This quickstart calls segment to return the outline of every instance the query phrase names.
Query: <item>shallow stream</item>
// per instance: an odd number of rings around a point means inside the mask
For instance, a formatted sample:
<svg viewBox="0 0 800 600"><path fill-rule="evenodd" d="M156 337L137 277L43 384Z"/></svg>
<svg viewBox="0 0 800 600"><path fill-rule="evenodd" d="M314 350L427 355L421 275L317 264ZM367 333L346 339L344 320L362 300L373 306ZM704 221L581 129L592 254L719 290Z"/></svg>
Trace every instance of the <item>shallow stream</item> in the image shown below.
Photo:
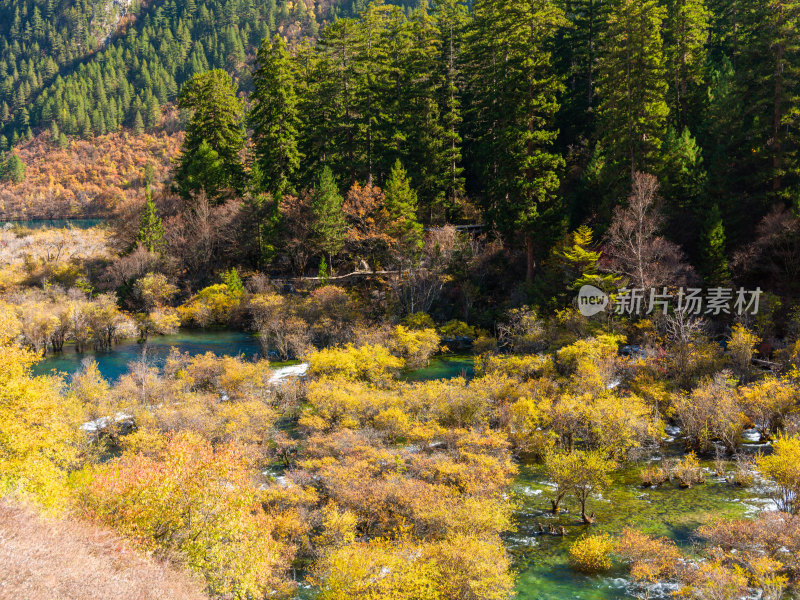
<svg viewBox="0 0 800 600"><path fill-rule="evenodd" d="M518 573L517 591L519 600L618 600L635 598L635 592L622 570L603 576L585 576L574 572L567 563L567 549L585 532L618 534L626 527L633 527L652 534L668 536L684 547L690 548L696 528L714 517L739 517L755 513L762 507L770 507L771 503L760 490L738 488L708 473L707 483L684 490L671 483L655 489L641 489L638 473L642 465L634 465L615 474L613 486L601 497L590 500L588 510L596 512L597 523L589 527L582 524L575 505L565 501L566 511L556 518L548 511L550 487L543 475L541 466L524 462L512 491L518 505L515 518L518 529L504 537ZM253 335L241 332L215 330L211 331L184 331L178 334L154 339L148 343L147 358L152 365L161 365L173 346L192 355L211 352L218 355L256 357L261 353L258 339ZM55 370L70 375L79 370L83 361L94 359L105 377L113 381L128 371L128 363L141 359L142 345L135 342L125 342L106 352L77 354L68 347L62 354L49 357L36 366L36 372L42 374ZM405 374L405 380L430 380L472 375L473 359L469 356L435 357L427 367ZM540 522L546 530L551 526L564 526L567 535L563 537L537 533ZM667 454L680 454L680 439L666 444L663 450ZM667 597L669 588L650 589L650 598ZM710 471L710 463L703 463Z"/></svg>

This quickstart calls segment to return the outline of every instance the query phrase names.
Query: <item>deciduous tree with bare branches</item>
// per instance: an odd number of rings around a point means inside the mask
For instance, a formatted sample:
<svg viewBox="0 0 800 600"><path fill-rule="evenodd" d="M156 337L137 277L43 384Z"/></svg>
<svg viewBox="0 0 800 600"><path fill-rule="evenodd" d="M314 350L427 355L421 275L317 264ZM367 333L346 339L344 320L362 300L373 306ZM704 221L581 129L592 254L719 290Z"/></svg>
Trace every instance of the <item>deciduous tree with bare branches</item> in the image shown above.
<svg viewBox="0 0 800 600"><path fill-rule="evenodd" d="M682 285L694 277L693 269L685 262L684 255L680 248L659 234L664 220L658 209L658 197L659 185L656 176L636 171L633 178L632 188L627 205L616 208L611 226L606 236L607 268L627 278L629 286L646 289L667 286Z"/></svg>

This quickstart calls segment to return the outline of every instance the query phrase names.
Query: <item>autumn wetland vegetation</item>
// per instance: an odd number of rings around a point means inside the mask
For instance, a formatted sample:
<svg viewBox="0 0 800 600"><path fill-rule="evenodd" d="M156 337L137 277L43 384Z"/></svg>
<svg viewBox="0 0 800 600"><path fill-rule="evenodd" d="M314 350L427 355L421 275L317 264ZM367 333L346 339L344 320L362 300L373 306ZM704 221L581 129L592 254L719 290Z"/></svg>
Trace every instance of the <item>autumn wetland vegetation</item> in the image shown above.
<svg viewBox="0 0 800 600"><path fill-rule="evenodd" d="M340 600L742 600L800 598L800 4L800 0L472 0L264 0L153 0L146 2L0 0L0 598L172 598Z"/></svg>

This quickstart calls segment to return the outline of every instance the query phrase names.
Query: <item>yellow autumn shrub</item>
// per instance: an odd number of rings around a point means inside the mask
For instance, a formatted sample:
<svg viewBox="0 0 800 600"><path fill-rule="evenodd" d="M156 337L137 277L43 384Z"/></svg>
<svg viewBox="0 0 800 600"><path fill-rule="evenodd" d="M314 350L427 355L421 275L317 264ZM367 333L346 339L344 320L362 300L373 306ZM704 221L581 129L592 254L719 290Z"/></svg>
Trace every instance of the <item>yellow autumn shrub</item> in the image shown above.
<svg viewBox="0 0 800 600"><path fill-rule="evenodd" d="M357 348L349 345L343 348L331 348L314 351L307 355L306 359L309 364L309 374L313 376L335 378L350 381L364 381L372 383L388 384L404 366L404 361L400 358L393 356L389 349L378 345L367 345Z"/></svg>
<svg viewBox="0 0 800 600"><path fill-rule="evenodd" d="M599 534L584 537L575 542L569 549L569 558L571 566L576 570L586 573L597 573L605 571L611 568L612 564L611 554L614 550L616 545L613 539L607 534Z"/></svg>

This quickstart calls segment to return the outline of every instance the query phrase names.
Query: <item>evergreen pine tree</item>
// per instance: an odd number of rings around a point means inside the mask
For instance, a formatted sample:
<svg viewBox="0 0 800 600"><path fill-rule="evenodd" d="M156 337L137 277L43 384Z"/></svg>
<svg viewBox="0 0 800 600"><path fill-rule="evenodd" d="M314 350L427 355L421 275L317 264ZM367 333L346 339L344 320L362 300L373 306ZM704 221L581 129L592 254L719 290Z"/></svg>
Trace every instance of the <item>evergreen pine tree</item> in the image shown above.
<svg viewBox="0 0 800 600"><path fill-rule="evenodd" d="M334 173L349 185L367 176L362 140L357 121L357 101L363 81L356 68L356 59L360 26L355 19L340 19L325 28L317 45L318 49L312 58L310 51L298 52L298 59L303 61L301 78L300 113L302 120L300 148L307 162L302 179L308 184L312 183L323 163L330 166Z"/></svg>
<svg viewBox="0 0 800 600"><path fill-rule="evenodd" d="M670 106L673 119L679 129L688 125L691 107L696 111L702 100L698 94L704 83L707 70L707 44L709 33L711 14L704 0L668 0L665 27L664 45L670 82Z"/></svg>
<svg viewBox="0 0 800 600"><path fill-rule="evenodd" d="M227 286L228 294L234 296L240 296L244 294L244 285L240 277L236 268L235 267L223 273L221 278L223 283Z"/></svg>
<svg viewBox="0 0 800 600"><path fill-rule="evenodd" d="M16 153L17 152L11 152L5 162L3 175L5 179L15 183L19 183L24 182L26 170L26 165Z"/></svg>
<svg viewBox="0 0 800 600"><path fill-rule="evenodd" d="M137 242L150 252L160 252L163 246L164 240L164 231L162 221L153 200L149 184L145 189L146 201L142 214L140 226L137 238Z"/></svg>
<svg viewBox="0 0 800 600"><path fill-rule="evenodd" d="M456 128L460 122L460 110L455 86L449 93L441 88L447 84L446 76L450 75L454 86L458 75L455 66L451 72L440 68L443 41L435 18L430 16L424 5L412 12L408 25L411 40L404 66L406 84L406 92L400 105L401 126L395 134L406 140L405 149L401 156L417 189L420 203L419 213L429 220L444 221L448 213L453 213L454 196L460 193L461 189L454 189L461 183L460 168L460 139ZM447 112L450 126L441 113L444 108ZM454 54L459 50L453 49Z"/></svg>
<svg viewBox="0 0 800 600"><path fill-rule="evenodd" d="M724 226L719 208L715 204L707 217L701 239L701 248L702 258L701 271L707 283L711 285L722 285L730 281L730 274L726 257L726 239Z"/></svg>
<svg viewBox="0 0 800 600"><path fill-rule="evenodd" d="M318 276L321 281L323 285L327 283L330 278L331 270L324 255L323 255L320 260L318 271Z"/></svg>
<svg viewBox="0 0 800 600"><path fill-rule="evenodd" d="M441 173L439 204L446 219L453 219L456 215L459 202L465 193L464 169L462 165L462 100L463 76L461 68L465 29L468 21L467 8L461 0L440 0L436 5L434 15L439 32L438 83L438 94L439 110L443 131L443 142L441 158L444 164Z"/></svg>
<svg viewBox="0 0 800 600"><path fill-rule="evenodd" d="M281 224L279 208L279 202L274 200L271 195L265 193L251 192L245 196L245 208L246 228L249 233L248 238L249 245L246 251L256 267L265 267L277 252L276 244Z"/></svg>
<svg viewBox="0 0 800 600"><path fill-rule="evenodd" d="M342 209L343 199L339 193L334 176L330 168L326 166L321 173L318 184L312 197L312 209L314 220L312 227L317 247L319 251L328 257L328 263L332 268L334 256L343 249L347 227Z"/></svg>
<svg viewBox="0 0 800 600"><path fill-rule="evenodd" d="M706 171L703 162L703 155L702 150L688 128L684 126L683 133L679 136L671 126L667 133L662 150L662 165L660 181L661 187L661 194L666 202L668 213L684 222L681 216L697 207L703 200L706 190Z"/></svg>
<svg viewBox="0 0 800 600"><path fill-rule="evenodd" d="M596 99L596 73L599 41L606 24L609 0L562 0L562 6L572 26L563 28L557 35L555 66L562 73L566 75L566 91L558 120L561 136L566 144L572 144L575 139L590 139L594 136Z"/></svg>
<svg viewBox="0 0 800 600"><path fill-rule="evenodd" d="M740 93L739 101L745 109L746 143L739 147L742 158L741 168L751 172L749 186L754 194L761 196L772 196L788 202L800 193L800 70L800 0L741 0L742 23L741 30L741 54L737 65Z"/></svg>
<svg viewBox="0 0 800 600"><path fill-rule="evenodd" d="M133 125L133 129L134 133L139 134L143 133L144 129L144 123L140 111L136 111L134 118Z"/></svg>
<svg viewBox="0 0 800 600"><path fill-rule="evenodd" d="M551 0L533 0L509 4L501 0L476 0L473 10L473 20L469 35L470 92L473 97L471 127L476 140L475 158L481 166L476 174L484 183L486 215L511 242L521 239L526 247L528 280L533 280L538 255L546 251L561 212L556 194L560 184L559 172L564 165L563 158L552 149L558 133L554 126L554 119L559 107L558 98L563 89L563 83L553 69L552 54L556 31L569 25L561 9Z"/></svg>
<svg viewBox="0 0 800 600"><path fill-rule="evenodd" d="M179 99L179 107L191 111L192 115L186 128L186 133L178 166L175 176L179 191L185 197L204 189L212 199L218 200L231 191L242 191L244 184L244 170L239 156L245 142L241 121L243 110L243 103L237 96L237 87L228 73L220 69L193 76L183 87ZM203 169L209 169L209 173L204 173Z"/></svg>
<svg viewBox="0 0 800 600"><path fill-rule="evenodd" d="M601 40L597 85L599 98L600 140L618 176L620 187L625 188L635 172L653 170L658 162L658 153L666 133L666 122L669 111L666 101L667 87L661 31L666 12L655 0L612 0L607 25Z"/></svg>
<svg viewBox="0 0 800 600"><path fill-rule="evenodd" d="M411 186L407 173L398 159L392 169L389 177L385 185L385 207L388 214L388 221L387 232L392 238L401 262L412 261L423 246L423 228L417 218L417 195Z"/></svg>
<svg viewBox="0 0 800 600"><path fill-rule="evenodd" d="M258 52L257 67L253 75L254 91L252 96L254 104L250 116L253 132L255 158L259 165L265 190L276 196L293 189L295 174L300 165L300 154L298 150L298 127L300 122L298 112L298 100L295 92L294 77L290 57L283 39L277 34L272 42L265 40Z"/></svg>
<svg viewBox="0 0 800 600"><path fill-rule="evenodd" d="M150 95L146 102L146 113L147 117L146 122L148 128L154 128L158 126L161 120L161 109L158 100L154 95Z"/></svg>

